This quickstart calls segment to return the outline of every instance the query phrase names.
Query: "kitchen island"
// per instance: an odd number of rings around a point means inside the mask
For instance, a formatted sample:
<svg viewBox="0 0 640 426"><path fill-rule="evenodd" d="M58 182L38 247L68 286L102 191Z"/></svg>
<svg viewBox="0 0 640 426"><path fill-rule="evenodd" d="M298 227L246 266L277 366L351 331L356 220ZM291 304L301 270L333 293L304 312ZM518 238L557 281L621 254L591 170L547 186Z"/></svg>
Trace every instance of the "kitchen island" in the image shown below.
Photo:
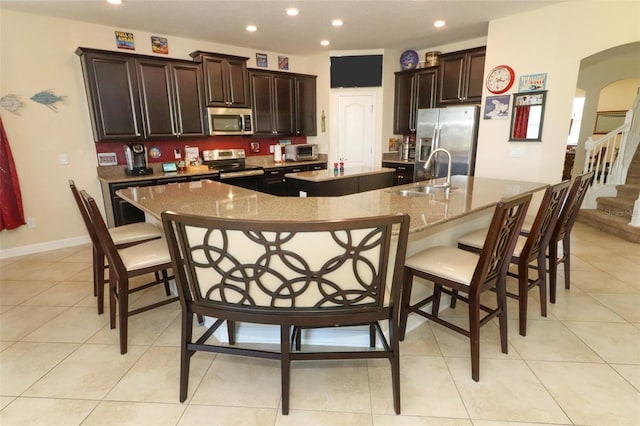
<svg viewBox="0 0 640 426"><path fill-rule="evenodd" d="M547 185L542 183L464 176L452 176L450 189L437 191L419 196L403 196L401 190L423 185L427 182L422 182L337 197L315 197L311 198L279 197L221 183L207 180L173 183L165 185L125 188L117 191L117 195L146 213L148 217L159 221L161 213L166 210L199 215L241 219L294 220L301 221L339 219L401 213L407 213L411 216L410 233L414 234L479 213L492 214L491 209L500 199L526 193L532 193L545 189ZM429 182L444 183L444 177Z"/></svg>
<svg viewBox="0 0 640 426"><path fill-rule="evenodd" d="M289 195L302 197L309 196L340 196L347 195L389 187L393 185L393 177L394 169L386 168L358 167L349 167L345 169L330 169L286 174L287 184L287 191Z"/></svg>
<svg viewBox="0 0 640 426"><path fill-rule="evenodd" d="M450 189L438 190L418 196L401 195L408 189L425 185L426 181L337 197L279 197L208 180L174 183L166 185L127 188L117 191L118 196L144 211L148 221L160 222L161 213L166 210L190 214L237 219L291 220L300 221L327 220L404 213L410 214L410 230L407 256L435 245L454 245L458 237L476 228L488 226L493 212L493 208L500 199L526 193L535 193L546 188L548 184L465 176L452 176ZM309 330L308 336L313 344L368 345L368 333L359 333L352 330L339 328L335 330ZM243 341L271 343L278 341L278 331L260 326L243 326L238 327L237 340ZM429 286L413 286L412 299L425 298ZM411 330L424 320L421 316L409 316L407 331ZM218 339L225 340L225 330L214 333ZM443 183L445 179L437 179L428 183Z"/></svg>

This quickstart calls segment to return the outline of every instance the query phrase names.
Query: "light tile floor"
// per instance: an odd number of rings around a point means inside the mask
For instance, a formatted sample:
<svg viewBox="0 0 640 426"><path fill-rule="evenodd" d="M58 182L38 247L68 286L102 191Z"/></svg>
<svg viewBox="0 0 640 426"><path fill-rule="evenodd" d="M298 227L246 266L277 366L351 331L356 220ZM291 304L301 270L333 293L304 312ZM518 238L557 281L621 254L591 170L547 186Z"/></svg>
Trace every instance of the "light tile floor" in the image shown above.
<svg viewBox="0 0 640 426"><path fill-rule="evenodd" d="M527 337L517 334L517 305L509 301L509 355L500 354L497 327L493 322L482 329L481 382L471 381L468 340L440 326L426 322L410 332L401 346L402 416L393 415L389 366L385 360L293 363L290 416L281 416L279 362L209 354L196 354L191 367L189 398L185 404L178 403L179 308L176 303L131 318L128 354L119 355L117 330L110 330L106 315L97 316L91 285L91 254L88 245L0 261L0 423L4 426L23 425L478 425L640 425L640 247L579 224L573 230L572 287L568 292L560 285L557 303L550 306L548 318L540 318L535 291L531 292ZM464 309L457 309L445 314L463 322ZM132 304L154 296L151 290L134 298Z"/></svg>

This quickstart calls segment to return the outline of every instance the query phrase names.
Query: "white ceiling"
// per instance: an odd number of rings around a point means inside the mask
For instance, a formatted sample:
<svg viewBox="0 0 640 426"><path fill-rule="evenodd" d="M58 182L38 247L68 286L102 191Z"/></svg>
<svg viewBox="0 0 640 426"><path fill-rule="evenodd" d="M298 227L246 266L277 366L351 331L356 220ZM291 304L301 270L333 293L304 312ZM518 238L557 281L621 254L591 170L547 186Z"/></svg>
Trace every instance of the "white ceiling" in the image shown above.
<svg viewBox="0 0 640 426"><path fill-rule="evenodd" d="M30 13L64 18L111 26L118 29L147 31L159 35L170 35L282 53L302 55L318 53L325 49L334 50L359 50L389 48L406 49L423 49L487 35L488 21L561 2L554 0L443 0L267 0L123 0L123 4L114 7L103 0L1 0L3 8ZM297 7L300 11L299 16L291 17L285 14L286 7ZM442 29L433 28L433 20L446 19L447 25ZM343 19L344 25L338 28L332 27L330 21L335 18ZM248 33L244 27L249 24L258 25L258 32ZM327 38L331 43L329 47L321 47L319 41Z"/></svg>

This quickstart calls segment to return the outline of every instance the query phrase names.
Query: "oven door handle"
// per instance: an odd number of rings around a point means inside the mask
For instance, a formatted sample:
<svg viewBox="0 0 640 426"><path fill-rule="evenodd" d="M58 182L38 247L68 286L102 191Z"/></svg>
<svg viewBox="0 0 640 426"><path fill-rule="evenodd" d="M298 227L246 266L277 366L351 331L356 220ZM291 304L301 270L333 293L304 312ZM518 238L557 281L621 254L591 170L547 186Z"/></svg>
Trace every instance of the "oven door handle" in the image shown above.
<svg viewBox="0 0 640 426"><path fill-rule="evenodd" d="M231 172L220 172L220 180L226 179L246 177L255 176L259 176L264 175L264 169L258 169L256 170L250 170Z"/></svg>

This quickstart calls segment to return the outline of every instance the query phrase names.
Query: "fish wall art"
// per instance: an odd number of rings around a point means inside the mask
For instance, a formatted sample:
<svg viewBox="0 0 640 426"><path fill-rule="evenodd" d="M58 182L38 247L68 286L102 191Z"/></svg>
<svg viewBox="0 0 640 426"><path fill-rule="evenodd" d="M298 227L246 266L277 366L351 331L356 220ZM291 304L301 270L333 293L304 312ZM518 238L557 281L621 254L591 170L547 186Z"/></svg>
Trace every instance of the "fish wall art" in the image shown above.
<svg viewBox="0 0 640 426"><path fill-rule="evenodd" d="M20 115L19 110L21 108L24 106L21 100L19 95L12 94L8 94L1 97L0 100L0 106L13 114Z"/></svg>
<svg viewBox="0 0 640 426"><path fill-rule="evenodd" d="M33 95L30 99L47 107L56 113L57 111L56 103L62 101L65 96L58 96L54 94L53 90L43 90Z"/></svg>

